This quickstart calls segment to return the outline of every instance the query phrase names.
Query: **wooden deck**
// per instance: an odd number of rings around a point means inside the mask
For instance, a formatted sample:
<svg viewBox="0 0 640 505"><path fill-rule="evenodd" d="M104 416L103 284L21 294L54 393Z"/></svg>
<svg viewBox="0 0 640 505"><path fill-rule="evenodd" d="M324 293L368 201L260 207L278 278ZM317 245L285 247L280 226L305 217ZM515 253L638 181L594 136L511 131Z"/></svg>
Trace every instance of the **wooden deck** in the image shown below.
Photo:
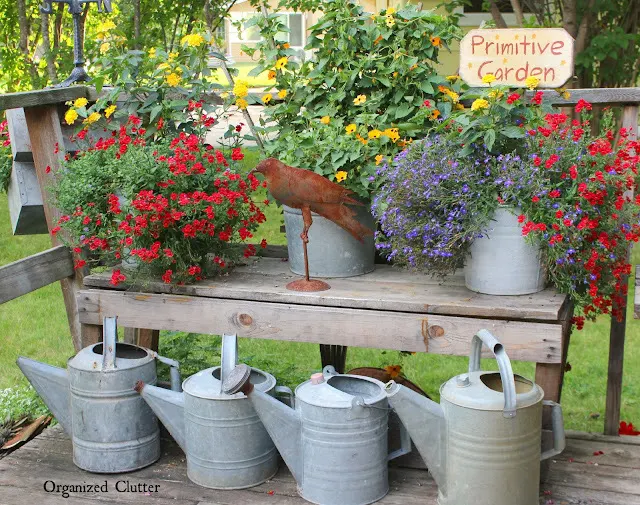
<svg viewBox="0 0 640 505"><path fill-rule="evenodd" d="M0 505L72 505L97 504L108 505L138 503L142 502L155 505L254 505L261 504L284 505L303 505L308 503L297 495L295 482L284 465L273 479L259 486L246 490L222 491L203 488L191 483L186 476L186 463L182 452L173 442L165 440L162 459L155 464L136 472L120 475L91 474L78 469L72 464L72 449L70 440L58 426L47 430L35 439L0 461ZM540 504L567 505L571 504L640 505L640 437L607 437L582 433L570 433L567 442L567 449L561 456L551 462L545 483L541 487ZM391 467L390 472L390 493L378 504L383 505L436 505L436 485L425 470ZM65 499L60 493L43 491L47 480L62 485L101 484L107 483L108 492L72 493ZM116 492L116 484L122 488L147 484L158 492ZM593 456L596 451L602 451L603 455Z"/></svg>

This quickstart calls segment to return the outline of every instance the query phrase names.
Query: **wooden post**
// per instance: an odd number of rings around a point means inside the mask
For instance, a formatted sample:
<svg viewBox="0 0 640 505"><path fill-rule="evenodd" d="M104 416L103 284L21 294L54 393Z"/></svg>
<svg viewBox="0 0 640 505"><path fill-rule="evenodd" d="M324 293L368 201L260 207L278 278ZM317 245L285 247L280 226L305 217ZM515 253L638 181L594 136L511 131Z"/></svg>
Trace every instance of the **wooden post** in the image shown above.
<svg viewBox="0 0 640 505"><path fill-rule="evenodd" d="M605 419L604 435L618 435L620 419L621 393L622 388L624 348L626 328L626 309L624 309L622 321L618 321L612 317L610 331L610 341ZM637 139L638 119L638 105L627 105L623 107L622 125L629 133L629 139ZM625 285L629 283L626 275L622 280Z"/></svg>
<svg viewBox="0 0 640 505"><path fill-rule="evenodd" d="M42 196L45 216L49 230L54 229L62 213L51 204L51 196L47 188L55 182L55 175L60 167L65 155L64 143L57 103L25 108L25 115L31 143L36 173ZM76 292L82 288L82 278L86 272L77 269L75 274L60 281L73 343L76 351L82 349L82 328L79 321L76 297ZM54 246L63 244L59 236L51 234L51 241ZM90 338L94 339L96 334L92 333Z"/></svg>
<svg viewBox="0 0 640 505"><path fill-rule="evenodd" d="M159 343L159 330L136 328L125 328L124 337L124 342L147 348L157 352Z"/></svg>

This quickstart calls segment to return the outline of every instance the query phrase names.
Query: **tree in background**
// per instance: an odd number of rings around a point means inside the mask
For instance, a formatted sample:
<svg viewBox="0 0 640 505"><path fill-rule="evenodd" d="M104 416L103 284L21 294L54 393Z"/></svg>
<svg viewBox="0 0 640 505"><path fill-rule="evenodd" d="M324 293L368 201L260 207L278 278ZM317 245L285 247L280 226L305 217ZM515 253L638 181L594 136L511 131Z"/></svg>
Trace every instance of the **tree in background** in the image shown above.
<svg viewBox="0 0 640 505"><path fill-rule="evenodd" d="M73 69L72 44L72 18L64 4L53 4L54 14L40 13L40 0L0 0L0 69L0 92L8 92L39 89L64 79ZM190 33L198 21L205 23L209 31L213 34L235 0L195 0L188 2L134 0L114 2L113 13L100 15L92 4L85 5L82 17L86 41L85 48L89 66L93 59L109 50L100 37L106 23L111 22L124 34L123 43L129 50L162 46L169 53L179 44L182 37Z"/></svg>
<svg viewBox="0 0 640 505"><path fill-rule="evenodd" d="M487 0L489 9L497 27L507 27L499 8L507 4L511 7L520 26L562 26L575 40L575 68L577 79L574 87L610 87L633 86L637 84L640 61L640 0L511 0L507 3L496 0ZM526 20L526 13L533 13L532 19Z"/></svg>

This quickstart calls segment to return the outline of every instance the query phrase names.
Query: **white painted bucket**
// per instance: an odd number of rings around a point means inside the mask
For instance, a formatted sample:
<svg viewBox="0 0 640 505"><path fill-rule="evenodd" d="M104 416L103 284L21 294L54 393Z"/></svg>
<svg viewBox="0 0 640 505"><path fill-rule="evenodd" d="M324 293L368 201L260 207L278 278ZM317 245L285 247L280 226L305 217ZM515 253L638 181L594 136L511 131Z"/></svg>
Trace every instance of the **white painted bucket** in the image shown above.
<svg viewBox="0 0 640 505"><path fill-rule="evenodd" d="M544 289L546 282L546 271L541 263L540 248L532 245L527 242L522 234L522 225L517 221L518 209L500 207L496 211L487 236L474 240L470 250L470 257L466 259L464 271L466 288L483 294L500 295L521 295L534 293Z"/></svg>

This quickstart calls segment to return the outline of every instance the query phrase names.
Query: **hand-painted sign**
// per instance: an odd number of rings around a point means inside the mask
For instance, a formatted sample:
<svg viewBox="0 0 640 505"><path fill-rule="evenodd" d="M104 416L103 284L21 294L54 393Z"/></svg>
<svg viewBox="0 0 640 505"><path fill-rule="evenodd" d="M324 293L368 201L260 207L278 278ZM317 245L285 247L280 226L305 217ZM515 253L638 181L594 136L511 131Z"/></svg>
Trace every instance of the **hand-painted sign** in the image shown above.
<svg viewBox="0 0 640 505"><path fill-rule="evenodd" d="M531 76L539 79L539 87L554 88L562 86L573 74L573 59L574 39L562 28L537 29L519 29L481 29L471 30L462 40L460 46L460 75L470 86L487 86L481 79L487 74L492 74L496 77L495 84L523 87L526 79Z"/></svg>

